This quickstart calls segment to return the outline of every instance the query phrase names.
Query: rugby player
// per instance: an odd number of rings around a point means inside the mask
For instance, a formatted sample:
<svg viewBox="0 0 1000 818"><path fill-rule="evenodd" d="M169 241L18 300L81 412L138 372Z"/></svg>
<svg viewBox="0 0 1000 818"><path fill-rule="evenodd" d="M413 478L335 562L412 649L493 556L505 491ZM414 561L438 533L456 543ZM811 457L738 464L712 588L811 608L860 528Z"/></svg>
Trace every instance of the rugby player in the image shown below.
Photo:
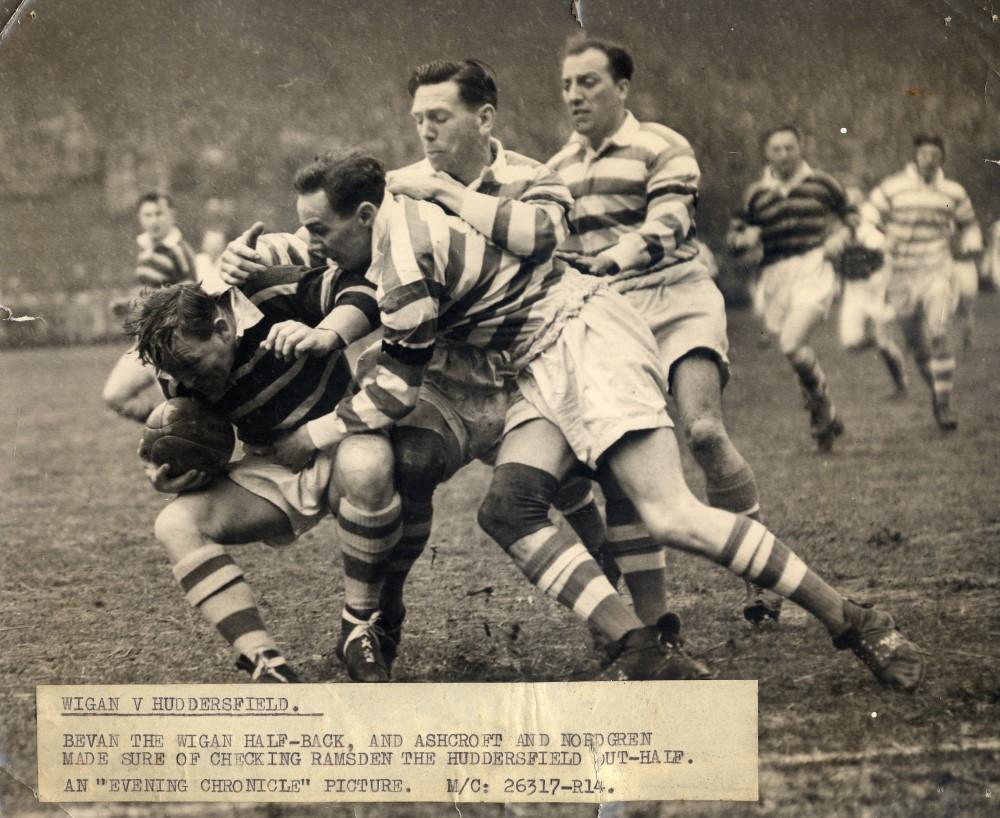
<svg viewBox="0 0 1000 818"><path fill-rule="evenodd" d="M894 315L891 307L886 301L886 288L889 274L884 262L880 269L863 271L855 277L848 268L849 256L842 258L841 273L844 280L838 327L841 345L849 352L860 352L874 345L883 359L894 385L893 398L900 398L907 394L908 382L904 368L902 352L893 337ZM867 229L863 223L856 232L859 245L871 250L881 250L885 240L878 231ZM863 191L856 185L845 185L845 192L851 205L860 209L865 199Z"/></svg>
<svg viewBox="0 0 1000 818"><path fill-rule="evenodd" d="M830 451L836 438L844 433L844 425L829 395L826 377L809 340L813 331L827 315L839 285L831 262L842 253L858 221L857 209L851 206L840 183L828 174L812 168L802 157L802 134L796 125L782 125L767 132L762 142L767 165L761 178L751 185L745 195L740 221L749 228L742 233L747 238L759 234L764 254L759 285L766 329L774 336L798 378L810 417L810 430L820 452Z"/></svg>
<svg viewBox="0 0 1000 818"><path fill-rule="evenodd" d="M488 236L497 247L527 261L547 261L565 234L569 193L559 179L541 163L505 149L493 135L499 94L493 72L479 60L437 61L416 67L407 85L413 101L411 111L426 158L389 175L389 190L420 199L434 200ZM504 352L450 344L442 339L427 370L416 408L391 428L397 487L402 497L404 529L392 554L377 606L365 611L348 605L343 614L343 640L364 639L376 661L373 667L348 667L351 677L362 681L387 678L398 649L406 610L402 594L409 571L428 543L433 515L432 497L437 487L474 459L492 462L501 436L512 383ZM614 579L615 564L602 550L607 535L587 479L569 479L555 501L579 537ZM245 280L266 262L242 241L231 243L223 259L223 273L230 282ZM359 378L375 361L376 353L361 356Z"/></svg>
<svg viewBox="0 0 1000 818"><path fill-rule="evenodd" d="M756 518L761 508L754 472L730 439L723 421L721 392L730 374L724 300L713 280L709 264L714 263L697 242L694 218L701 172L690 143L679 133L658 123L638 121L626 107L634 69L633 58L624 47L599 39L582 39L569 44L562 66L562 94L575 130L568 142L548 163L568 185L575 201L569 217L571 234L561 245L558 255L586 274L608 278L612 288L625 295L649 325L655 337L687 445L705 476L708 501L712 506ZM609 545L635 598L649 601L653 622L666 598L664 551L643 532L636 510L622 492L612 492L606 507ZM753 623L778 620L781 597L749 586L743 614Z"/></svg>
<svg viewBox="0 0 1000 818"><path fill-rule="evenodd" d="M195 264L193 251L184 240L175 222L175 212L171 198L165 194L153 192L142 195L137 206L137 215L142 231L136 239L139 249L135 274L139 284L146 287L157 287L195 279ZM124 417L144 423L149 414L162 399L153 370L143 364L134 349L130 349L116 363L103 387L102 398L109 407ZM114 311L127 310L128 299L111 304Z"/></svg>
<svg viewBox="0 0 1000 818"><path fill-rule="evenodd" d="M961 185L945 177L942 166L945 154L943 140L937 135L919 134L913 140L913 161L902 171L888 177L873 190L863 208L864 221L885 232L890 276L887 288L887 297L903 330L904 338L922 377L931 389L933 414L939 429L950 432L958 427L951 403L955 362L949 336L960 298L960 286L951 247L954 233L960 259L974 258L983 251L982 237L970 199Z"/></svg>
<svg viewBox="0 0 1000 818"><path fill-rule="evenodd" d="M633 504L655 542L706 557L738 575L798 603L825 624L838 648L853 650L882 683L910 692L922 682L926 664L919 650L897 630L891 615L843 598L759 522L699 503L687 488L665 404L666 382L653 337L630 303L597 278L578 275L557 258L535 264L494 247L463 220L432 203L386 193L383 166L372 157L356 153L342 158L323 157L296 176L297 210L315 245L345 270L362 270L376 283L384 336L374 374L331 414L310 422L274 444L282 463L303 463L354 435L387 428L411 412L419 399L421 381L440 337L482 349L506 350L517 380L518 396L509 409L490 488L478 514L480 523L539 587L585 617L611 640L620 640L621 651L608 673L613 679L677 678L671 642L662 645L659 628L644 625L625 605L581 544L563 545L547 514L560 484L579 463L614 480Z"/></svg>
<svg viewBox="0 0 1000 818"><path fill-rule="evenodd" d="M399 499L391 489L392 458L388 441L383 435L357 435L336 450L317 452L307 460L287 462L270 447L276 438L328 414L351 389L352 375L341 349L369 331L378 314L372 286L364 278L324 266L312 269L277 267L262 272L242 287L210 295L195 284L172 285L143 295L136 305L126 329L136 338L136 354L161 374L168 395L194 395L235 425L248 453L217 478L195 470L171 477L168 465L146 464L147 476L158 491L179 494L156 518L155 533L171 560L173 573L188 600L240 654L236 665L261 682L294 682L300 679L267 631L243 572L223 546L262 541L275 545L289 544L330 512L349 506L381 527L381 536L390 546L398 540L401 528ZM354 451L379 453L366 459L383 465L386 473L375 487L389 486L381 495L366 482L368 475L337 468L341 456L349 458ZM288 342L305 334L310 355L299 357L287 353ZM359 591L347 581L344 593L350 598Z"/></svg>

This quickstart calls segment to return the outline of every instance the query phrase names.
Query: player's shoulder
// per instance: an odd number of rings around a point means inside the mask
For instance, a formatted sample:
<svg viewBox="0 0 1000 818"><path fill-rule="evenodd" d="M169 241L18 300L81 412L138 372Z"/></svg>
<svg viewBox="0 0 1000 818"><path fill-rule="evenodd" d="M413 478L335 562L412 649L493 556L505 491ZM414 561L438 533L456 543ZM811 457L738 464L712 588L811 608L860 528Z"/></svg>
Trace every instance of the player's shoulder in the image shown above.
<svg viewBox="0 0 1000 818"><path fill-rule="evenodd" d="M570 138L554 155L547 160L546 164L549 168L558 172L560 168L571 162L576 161L580 154L581 148L581 143L576 139Z"/></svg>
<svg viewBox="0 0 1000 818"><path fill-rule="evenodd" d="M676 130L660 123L649 121L640 121L638 125L637 136L646 144L659 150L693 150L690 141Z"/></svg>
<svg viewBox="0 0 1000 818"><path fill-rule="evenodd" d="M941 191L956 201L960 201L968 198L967 192L962 184L952 179L944 178L940 184Z"/></svg>
<svg viewBox="0 0 1000 818"><path fill-rule="evenodd" d="M520 152L504 149L504 154L506 162L509 166L517 168L526 168L534 170L542 169L547 166L541 161Z"/></svg>
<svg viewBox="0 0 1000 818"><path fill-rule="evenodd" d="M827 189L841 194L846 196L843 185L833 174L818 168L812 168L806 178L804 182L819 185Z"/></svg>

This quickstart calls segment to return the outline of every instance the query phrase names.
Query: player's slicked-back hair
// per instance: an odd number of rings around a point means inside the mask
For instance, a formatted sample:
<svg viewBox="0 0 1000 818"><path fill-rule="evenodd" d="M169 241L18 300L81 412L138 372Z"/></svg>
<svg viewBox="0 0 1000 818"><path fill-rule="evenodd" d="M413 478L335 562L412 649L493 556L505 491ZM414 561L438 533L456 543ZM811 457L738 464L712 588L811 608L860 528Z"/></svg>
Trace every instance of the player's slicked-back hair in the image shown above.
<svg viewBox="0 0 1000 818"><path fill-rule="evenodd" d="M804 135L800 127L796 123L789 122L772 127L762 134L760 145L762 150L766 147L771 138L777 134L787 132L793 134L800 146L804 141Z"/></svg>
<svg viewBox="0 0 1000 818"><path fill-rule="evenodd" d="M140 197L136 205L136 211L140 210L143 204L151 202L156 203L164 202L169 208L173 209L174 205L173 201L169 194L155 191L151 191L144 194Z"/></svg>
<svg viewBox="0 0 1000 818"><path fill-rule="evenodd" d="M475 59L466 59L460 62L448 60L439 60L423 64L414 69L408 83L408 92L412 98L418 87L452 81L458 85L460 99L470 110L475 110L486 104L498 108L498 91L495 73L486 63Z"/></svg>
<svg viewBox="0 0 1000 818"><path fill-rule="evenodd" d="M362 202L369 202L379 206L383 199L385 187L385 170L383 164L375 157L359 152L352 152L344 155L329 154L319 157L296 173L293 184L296 192L300 194L310 194L322 189L325 193L331 208L338 216L345 217L353 214Z"/></svg>
<svg viewBox="0 0 1000 818"><path fill-rule="evenodd" d="M569 40L564 51L564 57L575 56L591 49L599 50L607 57L612 78L616 81L624 79L631 80L634 72L634 61L629 51L622 45L603 39L576 36Z"/></svg>
<svg viewBox="0 0 1000 818"><path fill-rule="evenodd" d="M202 341L209 339L213 333L219 297L205 293L198 284L185 283L144 291L131 305L129 318L125 323L125 331L136 339L137 352L143 361L169 374L188 363L177 351L177 334L182 333L187 337Z"/></svg>
<svg viewBox="0 0 1000 818"><path fill-rule="evenodd" d="M922 132L915 135L913 139L913 147L915 151L924 145L932 145L938 148L944 155L945 151L945 147L943 139L940 135L926 132Z"/></svg>

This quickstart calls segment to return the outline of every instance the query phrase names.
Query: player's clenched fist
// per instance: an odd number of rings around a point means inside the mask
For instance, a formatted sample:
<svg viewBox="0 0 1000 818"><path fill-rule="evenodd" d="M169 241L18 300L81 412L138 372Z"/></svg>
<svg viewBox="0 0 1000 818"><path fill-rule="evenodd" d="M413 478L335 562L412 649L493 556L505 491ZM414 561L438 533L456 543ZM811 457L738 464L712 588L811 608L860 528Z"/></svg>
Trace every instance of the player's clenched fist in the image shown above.
<svg viewBox="0 0 1000 818"><path fill-rule="evenodd" d="M228 244L220 259L220 273L223 280L230 285L237 286L243 283L253 274L262 272L267 269L263 263L263 257L256 249L257 240L264 230L264 223L256 222L253 226Z"/></svg>
<svg viewBox="0 0 1000 818"><path fill-rule="evenodd" d="M197 490L208 484L212 476L202 471L190 470L181 475L174 477L169 476L169 464L164 463L158 466L148 461L143 461L143 467L150 482L157 491L165 493L178 494Z"/></svg>
<svg viewBox="0 0 1000 818"><path fill-rule="evenodd" d="M275 325L271 329L267 338L261 342L261 347L274 352L276 356L284 360L290 360L306 355L323 356L333 351L337 340L336 333L320 328L313 328L298 321L286 321Z"/></svg>

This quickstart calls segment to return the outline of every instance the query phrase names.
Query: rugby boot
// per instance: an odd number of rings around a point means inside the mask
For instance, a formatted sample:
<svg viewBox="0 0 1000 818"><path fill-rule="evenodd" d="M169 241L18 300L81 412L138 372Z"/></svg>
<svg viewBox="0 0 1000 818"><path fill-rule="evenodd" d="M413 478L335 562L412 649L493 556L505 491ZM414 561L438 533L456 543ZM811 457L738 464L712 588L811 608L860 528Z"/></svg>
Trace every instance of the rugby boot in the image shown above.
<svg viewBox="0 0 1000 818"><path fill-rule="evenodd" d="M890 396L890 400L901 400L907 396L908 392L908 379L905 372L902 359L886 349L880 349L879 351L892 379L894 387L894 391Z"/></svg>
<svg viewBox="0 0 1000 818"><path fill-rule="evenodd" d="M380 624L383 636L382 641L382 655L385 660L387 668L391 673L391 668L398 654L398 650L401 640L403 625L406 615L406 607L401 607L397 610L387 610L382 613Z"/></svg>
<svg viewBox="0 0 1000 818"><path fill-rule="evenodd" d="M387 640L380 623L381 613L376 611L368 620L355 623L346 619L342 620L343 632L341 639L336 648L336 656L345 666L349 677L352 681L370 683L390 682L390 671L383 652L383 646Z"/></svg>
<svg viewBox="0 0 1000 818"><path fill-rule="evenodd" d="M616 681L705 679L711 675L704 664L690 656L683 648L683 641L679 635L679 619L673 614L665 614L656 625L635 629L626 633L619 643L616 657L608 667L600 674L599 679Z"/></svg>
<svg viewBox="0 0 1000 818"><path fill-rule="evenodd" d="M834 441L839 437L843 435L845 431L845 427L843 423L836 413L836 409L831 409L831 419L827 425L819 429L813 427L812 434L817 444L818 451L822 453L828 453L832 451Z"/></svg>
<svg viewBox="0 0 1000 818"><path fill-rule="evenodd" d="M743 616L751 624L755 626L764 626L770 624L777 624L779 619L784 599L774 592L746 582L746 596L742 609Z"/></svg>
<svg viewBox="0 0 1000 818"><path fill-rule="evenodd" d="M948 398L943 398L935 395L933 398L933 412L936 423L941 430L946 432L955 431L958 426L958 422L951 410L950 401Z"/></svg>
<svg viewBox="0 0 1000 818"><path fill-rule="evenodd" d="M881 684L909 693L914 692L923 681L926 671L926 662L919 648L898 630L892 617L886 612L875 609L870 603L860 604L845 599L843 608L847 628L832 640L838 650L849 649L866 664Z"/></svg>
<svg viewBox="0 0 1000 818"><path fill-rule="evenodd" d="M255 654L253 658L242 655L236 660L236 667L250 674L253 682L260 683L300 683L301 679L295 670L277 650L269 649Z"/></svg>

